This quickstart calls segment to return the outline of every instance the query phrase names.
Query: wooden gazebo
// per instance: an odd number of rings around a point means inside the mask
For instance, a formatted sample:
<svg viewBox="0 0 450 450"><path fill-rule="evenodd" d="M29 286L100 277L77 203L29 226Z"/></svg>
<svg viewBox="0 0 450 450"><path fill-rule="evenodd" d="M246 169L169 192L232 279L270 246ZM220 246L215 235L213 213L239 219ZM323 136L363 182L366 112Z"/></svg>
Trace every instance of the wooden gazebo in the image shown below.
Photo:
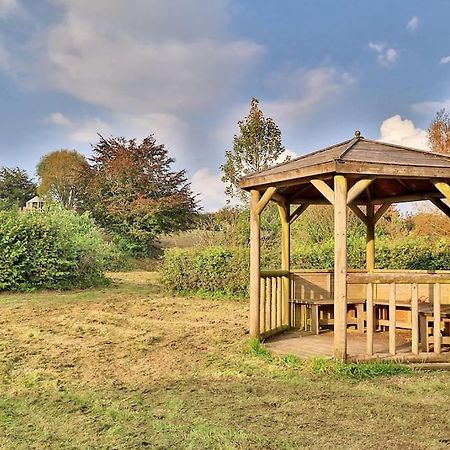
<svg viewBox="0 0 450 450"><path fill-rule="evenodd" d="M389 331L389 354L396 355L396 330L401 320L408 321L406 328L411 330L412 339L410 353L416 355L423 351L428 352L431 344L435 353L440 353L442 345L447 342L441 331L448 323L446 316L450 299L450 272L375 271L375 225L393 203L429 200L450 218L450 208L444 200L450 201L450 156L365 139L356 131L354 138L247 176L241 182L241 188L251 192L250 324L250 334L254 337L264 337L281 332L295 325L295 303L310 311L310 320L318 333L320 320L326 324L326 319L318 317L320 307L331 301L332 317L327 321L333 324L334 357L346 360L348 354L347 339L350 307L355 306L355 323L366 336L366 355L373 355L374 330L378 326ZM334 206L335 251L334 272L328 274L329 288L322 287L323 292L299 295L295 288L296 279L301 284L303 277L290 270L290 226L309 205L330 204ZM282 270L260 272L260 215L270 200L278 204L282 228ZM366 271L347 271L347 207L367 226ZM406 310L408 319L400 319L402 308ZM386 312L377 313L377 305ZM420 328L420 316L424 319Z"/></svg>

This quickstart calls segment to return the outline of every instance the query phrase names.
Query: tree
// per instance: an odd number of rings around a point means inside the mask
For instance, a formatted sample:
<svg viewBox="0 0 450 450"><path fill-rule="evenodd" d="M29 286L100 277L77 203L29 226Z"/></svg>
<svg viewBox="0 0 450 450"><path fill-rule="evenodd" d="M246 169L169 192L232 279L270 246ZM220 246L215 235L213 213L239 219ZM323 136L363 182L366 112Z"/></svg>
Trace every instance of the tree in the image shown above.
<svg viewBox="0 0 450 450"><path fill-rule="evenodd" d="M194 223L198 210L197 201L186 178L185 170L175 171L171 169L174 159L168 156L168 152L164 145L157 144L153 135L148 135L140 144L134 139L127 140L122 137L100 138L99 142L93 149L92 167L90 167L85 208L89 209L98 223L126 244L129 251L138 256L143 256L149 253L156 239L163 234L187 229Z"/></svg>
<svg viewBox="0 0 450 450"><path fill-rule="evenodd" d="M90 168L85 156L74 150L68 150L62 149L47 154L43 156L37 166L37 173L40 179L40 183L38 189L38 193L44 197L48 197L68 208L76 208L78 207L85 188L83 181L87 170Z"/></svg>
<svg viewBox="0 0 450 450"><path fill-rule="evenodd" d="M0 170L0 207L6 209L10 209L14 207L21 207L25 205L25 202L36 194L36 184L30 179L25 170L23 170L18 167L12 168L2 167Z"/></svg>
<svg viewBox="0 0 450 450"><path fill-rule="evenodd" d="M284 150L281 139L281 131L272 118L265 118L259 107L259 101L254 97L251 102L250 111L249 115L237 123L241 134L234 136L232 149L225 152L226 163L220 167L223 173L222 181L227 184L225 192L230 198L235 198L246 199L245 194L239 187L239 183L242 177L256 171L262 170L275 163Z"/></svg>
<svg viewBox="0 0 450 450"><path fill-rule="evenodd" d="M441 110L437 112L435 117L431 123L428 129L428 138L430 146L432 151L443 154L450 155L450 114L445 109L441 109Z"/></svg>

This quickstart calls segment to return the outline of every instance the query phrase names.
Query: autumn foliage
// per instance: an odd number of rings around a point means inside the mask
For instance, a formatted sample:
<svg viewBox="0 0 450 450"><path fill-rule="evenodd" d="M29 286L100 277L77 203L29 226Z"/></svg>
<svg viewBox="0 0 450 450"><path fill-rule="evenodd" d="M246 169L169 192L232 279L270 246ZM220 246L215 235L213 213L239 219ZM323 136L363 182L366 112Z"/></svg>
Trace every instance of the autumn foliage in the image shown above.
<svg viewBox="0 0 450 450"><path fill-rule="evenodd" d="M428 137L431 150L435 152L450 155L450 115L445 109L441 109L441 110L437 112L435 117L431 123L428 129Z"/></svg>
<svg viewBox="0 0 450 450"><path fill-rule="evenodd" d="M150 135L138 143L135 139L127 140L121 137L101 138L99 142L93 149L92 163L87 174L87 191L83 207L91 212L98 223L112 234L134 255L148 255L158 235L187 229L191 226L196 215L198 207L195 197L192 192L184 170L175 171L170 167L174 162L164 145L157 144L154 136Z"/></svg>

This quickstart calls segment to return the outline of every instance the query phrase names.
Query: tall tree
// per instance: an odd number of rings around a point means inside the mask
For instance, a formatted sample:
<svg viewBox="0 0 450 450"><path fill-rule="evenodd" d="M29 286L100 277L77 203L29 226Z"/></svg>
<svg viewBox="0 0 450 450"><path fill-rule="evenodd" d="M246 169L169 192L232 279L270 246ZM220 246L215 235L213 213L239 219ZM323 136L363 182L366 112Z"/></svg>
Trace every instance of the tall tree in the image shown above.
<svg viewBox="0 0 450 450"><path fill-rule="evenodd" d="M445 109L441 109L441 110L437 112L435 117L431 123L428 129L428 138L431 150L435 152L450 155L450 114Z"/></svg>
<svg viewBox="0 0 450 450"><path fill-rule="evenodd" d="M256 98L252 98L249 115L242 120L238 122L240 133L234 136L233 143L233 148L225 153L226 163L220 167L223 173L222 181L227 184L225 192L230 198L236 198L245 199L245 194L239 187L239 182L243 176L266 168L276 162L284 150L281 138L281 131L272 118L266 118L259 107L259 102Z"/></svg>
<svg viewBox="0 0 450 450"><path fill-rule="evenodd" d="M68 150L62 149L47 154L43 156L37 166L37 173L40 179L40 183L38 189L40 195L49 197L67 208L78 208L81 197L85 189L83 181L85 174L89 167L89 164L84 156L74 150Z"/></svg>
<svg viewBox="0 0 450 450"><path fill-rule="evenodd" d="M151 134L139 143L134 139L127 140L121 137L101 138L99 142L93 149L92 165L90 169L87 200L85 207L91 211L95 219L105 228L126 242L130 251L138 255L146 255L159 235L186 229L192 225L198 211L197 201L192 192L184 170L175 171L170 167L174 162L164 145L158 144Z"/></svg>
<svg viewBox="0 0 450 450"><path fill-rule="evenodd" d="M25 202L35 195L37 186L29 177L26 172L18 167L12 168L2 167L0 170L0 207L2 208L9 209L15 207L21 207L25 205Z"/></svg>

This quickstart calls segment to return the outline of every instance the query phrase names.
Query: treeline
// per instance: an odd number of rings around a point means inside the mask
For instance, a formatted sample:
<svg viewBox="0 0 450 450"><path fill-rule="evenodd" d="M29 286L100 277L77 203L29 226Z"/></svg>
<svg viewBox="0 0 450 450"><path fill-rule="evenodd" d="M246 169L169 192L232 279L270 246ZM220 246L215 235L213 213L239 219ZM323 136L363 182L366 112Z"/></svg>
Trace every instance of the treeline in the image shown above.
<svg viewBox="0 0 450 450"><path fill-rule="evenodd" d="M91 159L73 150L59 150L45 155L37 166L38 183L34 183L21 168L4 168L0 170L0 249L0 290L85 287L105 282L104 269L121 267L131 257L148 257L154 254L156 242L161 235L190 228L194 225L199 208L184 170L178 171L172 168L174 161L169 155L167 149L151 135L139 142L122 138L103 138L94 146ZM45 205L44 211L20 211L26 202L38 192Z"/></svg>

